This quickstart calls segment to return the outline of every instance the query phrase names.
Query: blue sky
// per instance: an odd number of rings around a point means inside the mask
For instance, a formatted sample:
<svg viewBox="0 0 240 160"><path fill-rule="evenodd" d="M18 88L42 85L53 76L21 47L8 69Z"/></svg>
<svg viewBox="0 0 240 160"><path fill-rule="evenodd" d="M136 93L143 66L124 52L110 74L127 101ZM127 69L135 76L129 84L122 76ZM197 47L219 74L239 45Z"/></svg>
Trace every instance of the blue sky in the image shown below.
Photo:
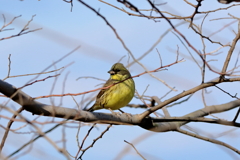
<svg viewBox="0 0 240 160"><path fill-rule="evenodd" d="M10 26L14 31L0 32L1 38L18 33L32 16L36 15L29 27L30 29L43 28L38 31L7 40L0 41L0 79L6 78L8 68L8 57L11 53L11 75L20 75L40 72L78 46L82 46L78 50L48 70L53 70L71 64L62 73L55 85L53 93L59 94L63 93L63 84L67 75L64 93L78 93L94 89L103 81L88 79L75 80L79 77L90 76L108 80L109 76L107 72L111 66L124 56L126 57L120 62L128 64L128 54L112 31L101 18L75 0L73 10L70 12L70 5L62 1L53 0L49 1L0 1L0 13L5 15L7 22L16 16L23 15ZM175 132L159 133L152 133L137 126L114 126L90 149L84 155L83 159L93 159L99 157L103 159L114 159L126 147L130 146L123 141L135 142L135 147L148 159L159 159L168 160L183 159L188 160L193 159L197 160L206 159L234 159L228 153L228 149ZM164 65L174 62L176 57L176 52L179 46L180 58L184 58L185 62L174 65L163 71L154 74L179 91L170 93L164 100L193 87L201 83L201 74L200 70L190 57L186 49L175 35L170 32L162 40L141 62L150 70L158 68L160 64L159 56L155 48L159 50ZM146 52L170 26L163 18L158 22L144 18L129 16L124 13L98 1L89 1L88 3L100 12L112 24L133 54L137 58ZM228 13L239 17L239 6L230 9L211 13L207 16L203 26L203 34L208 35L220 29L225 25L233 21L228 19L211 21L210 20L222 17L229 17ZM163 97L170 89L147 74L135 79L137 90L141 95L149 84L145 95ZM38 159L48 158L55 159L66 159L58 152L43 138L34 143L32 151L18 158L20 160L33 158ZM197 92L188 102L169 109L171 116L181 116L204 107L202 100L201 93ZM33 97L50 94L55 79L49 79L24 88L23 91ZM14 151L25 142L34 137L34 133L24 134L18 134L10 133L7 143L3 151L7 155ZM192 7L179 0L169 2L159 8L162 10L185 16L191 15L194 11ZM210 87L211 94L206 94L207 105L227 103L233 99L222 92ZM198 50L202 51L203 47L201 40L192 30L188 28L188 22L178 28L194 46ZM202 123L192 123L188 126L216 135L232 128ZM213 36L212 39L225 44L231 41L235 35L232 31L237 29L237 22L228 28ZM67 149L74 156L78 149L76 141L77 128L66 128ZM239 130L217 139L239 148L240 148ZM218 61L212 61L211 65L220 71L229 48L223 48L221 54L216 57L209 57L209 59L218 59ZM203 1L199 11L206 11L227 7L214 1ZM6 81L20 88L35 76L11 78ZM86 143L85 148L108 126L99 124L98 129L94 129ZM239 87L239 82L219 85L232 94L239 93L235 87ZM54 141L60 141L62 137L62 127L48 134ZM62 107L77 108L71 97L63 97ZM124 155L123 160L141 159L131 147L129 154ZM137 64L130 66L131 75L137 75L145 70ZM206 41L206 53L216 50L220 46ZM216 115L226 119L232 119L236 110ZM60 104L60 98L53 99L41 99L38 101L49 104L54 101L55 106ZM85 136L90 126L82 126L79 136L81 140ZM123 108L124 111L133 114L142 113L143 109L135 109ZM139 1L137 6L145 10L150 8L145 1ZM219 76L207 70L206 81ZM86 101L83 106L88 102L88 98L94 94L75 97L79 103L84 97ZM32 130L30 125L18 131L22 132L28 132ZM43 132L53 126L51 123L42 127ZM133 140L146 133L142 141L137 142ZM193 21L200 26L203 15L199 15L200 19ZM29 113L22 113L30 119L37 118ZM142 104L139 99L134 98L131 103ZM10 101L9 106L15 108L20 106ZM1 115L12 116L8 111L2 111ZM40 117L39 121L43 122L52 118ZM5 126L8 121L2 118L0 124ZM24 123L15 123L12 128L17 128ZM174 24L179 24L181 20L170 20ZM236 59L239 46L234 53L233 59ZM42 75L37 79L42 79L52 74ZM0 98L0 103L6 102L6 98ZM4 18L0 17L0 27L3 23ZM125 7L120 4L112 2L119 7ZM4 131L1 127L0 133L2 137ZM233 152L229 152L235 157L238 155ZM79 125L76 124L68 124L75 127ZM190 49L193 55L199 57ZM57 144L62 147L62 142ZM62 119L54 119L58 122ZM196 4L193 0L189 2ZM100 112L109 112L103 110ZM234 65L233 61L230 66Z"/></svg>

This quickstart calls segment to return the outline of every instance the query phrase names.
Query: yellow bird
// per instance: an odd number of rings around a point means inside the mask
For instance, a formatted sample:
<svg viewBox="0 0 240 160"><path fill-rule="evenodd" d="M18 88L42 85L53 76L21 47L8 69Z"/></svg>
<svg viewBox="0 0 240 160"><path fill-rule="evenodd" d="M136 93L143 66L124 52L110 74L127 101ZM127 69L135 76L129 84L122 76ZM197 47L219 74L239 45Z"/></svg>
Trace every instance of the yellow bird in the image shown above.
<svg viewBox="0 0 240 160"><path fill-rule="evenodd" d="M135 91L135 84L132 78L130 78L131 76L130 72L126 69L122 63L115 63L108 72L110 75L110 77L103 87L106 87L116 83L119 83L106 89L103 89L98 93L95 104L90 108L86 110L93 112L91 111L102 109L107 109L116 110L121 108L127 105L132 99L134 95ZM123 80L126 80L122 82L119 82Z"/></svg>

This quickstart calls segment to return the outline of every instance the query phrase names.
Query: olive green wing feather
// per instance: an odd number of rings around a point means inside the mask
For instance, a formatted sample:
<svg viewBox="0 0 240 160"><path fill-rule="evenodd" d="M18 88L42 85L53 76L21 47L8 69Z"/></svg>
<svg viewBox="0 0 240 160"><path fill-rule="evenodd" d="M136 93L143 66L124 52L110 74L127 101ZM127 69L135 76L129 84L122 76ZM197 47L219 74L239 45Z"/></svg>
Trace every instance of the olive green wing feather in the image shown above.
<svg viewBox="0 0 240 160"><path fill-rule="evenodd" d="M101 90L98 94L96 98L99 99L106 91L110 89L110 87L106 89L101 89ZM108 80L104 85L103 87L106 87L111 85L114 84L115 81L111 79L108 79Z"/></svg>
<svg viewBox="0 0 240 160"><path fill-rule="evenodd" d="M112 87L110 87L106 89L101 89L96 98L96 101L95 104L90 108L86 110L91 112L95 110L94 107L100 105L102 95L110 89ZM103 87L106 87L111 85L115 83L116 83L116 81L111 79L108 79L108 80L104 85Z"/></svg>

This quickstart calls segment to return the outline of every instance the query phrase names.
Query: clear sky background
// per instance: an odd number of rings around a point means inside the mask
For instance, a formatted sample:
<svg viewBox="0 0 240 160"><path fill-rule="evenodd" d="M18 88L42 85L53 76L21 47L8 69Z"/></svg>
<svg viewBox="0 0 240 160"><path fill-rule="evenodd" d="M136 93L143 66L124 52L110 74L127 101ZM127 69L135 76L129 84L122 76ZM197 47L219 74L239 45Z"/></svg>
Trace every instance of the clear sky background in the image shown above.
<svg viewBox="0 0 240 160"><path fill-rule="evenodd" d="M7 40L0 41L0 79L6 78L8 70L8 57L11 53L11 75L18 75L42 72L48 66L79 46L81 46L78 50L52 67L48 71L68 65L58 78L56 84L54 78L26 87L22 90L33 97L49 95L55 82L54 94L69 93L79 93L97 88L99 84L105 82L92 79L75 79L85 76L92 76L106 80L110 77L107 72L111 66L125 56L121 62L127 66L129 55L113 32L100 17L78 2L74 1L73 12L70 11L71 7L68 3L58 0L46 1L45 0L25 1L0 1L0 13L4 15L8 23L13 17L21 15L9 28L15 28L10 31L0 32L0 38L10 36L19 32L32 16L36 15L28 27L32 29L43 28L38 31ZM140 153L148 159L174 160L179 159L189 160L216 159L236 159L240 157L232 151L220 146L175 132L159 133L151 132L135 126L113 126L95 145L84 154L83 159L100 159L111 160L117 157L126 146L131 150L121 159L128 160L136 160L141 159L135 152L124 140L133 143ZM181 42L171 31L162 40L141 62L150 70L160 67L160 59L156 47L161 55L163 66L172 63L176 60L176 52L179 46L180 58L184 58L185 62L174 65L163 71L153 74L157 77L167 82L171 87L175 87L179 91L169 93L163 100L170 98L201 83L201 71L193 61L188 52ZM136 58L148 51L153 45L171 26L163 19L155 21L145 18L131 16L96 0L86 2L104 15L116 30ZM240 17L240 5L226 10L214 12L208 15L203 24L203 34L208 36L234 20L229 19L210 21L222 17L229 17L228 13ZM66 159L58 153L43 137L34 143L30 152L19 157L20 160L31 159ZM137 91L141 94L148 88L144 95L163 97L170 89L157 80L148 75L144 75L134 79ZM3 153L7 156L35 136L34 131L29 125L16 132L21 134L10 133ZM197 92L189 101L169 109L171 116L181 116L204 107L201 96L201 92ZM159 7L162 11L166 11L183 16L190 16L195 9L181 0L175 0ZM197 132L208 137L217 135L234 128L202 123L190 123L189 126L196 129L201 129ZM72 123L65 128L66 147L71 155L75 155L78 149L76 137L78 123ZM212 93L206 95L206 105L220 104L235 100L213 87L206 90ZM202 52L203 46L201 39L188 27L189 23L185 23L178 28L186 37L196 49ZM228 28L211 37L214 40L226 44L231 41L235 35L232 31L237 29L237 21ZM70 108L78 108L71 97L40 99L42 103L59 105ZM239 130L234 130L228 134L217 138L218 139L240 149ZM221 69L229 48L223 48L220 54L207 60L215 59L210 63L216 71ZM220 4L215 0L210 1L203 1L199 11L206 11L229 6ZM17 87L21 87L36 76L27 76L25 77L11 78L6 81ZM107 125L99 125L91 133L85 144L84 148L91 144L92 140L100 135ZM60 127L47 135L62 147L62 137L63 129ZM234 95L239 92L239 81L231 84L222 84L221 87ZM98 92L75 97L82 107L89 103L89 98ZM129 69L133 76L145 71L139 64L133 64ZM233 119L236 109L216 116L229 120ZM82 126L78 137L81 143L90 126ZM205 40L207 53L213 51L220 47ZM124 111L133 114L142 113L144 109L137 109L123 108ZM142 9L150 9L149 5L143 0L135 4ZM218 75L207 70L206 81L217 77ZM200 25L204 15L196 15L194 22ZM24 110L23 114L31 120L37 118ZM38 117L38 121L43 122L52 120L52 118L44 117ZM11 101L8 106L16 109L20 106ZM54 125L49 124L44 126L38 125L45 131ZM139 99L134 98L130 103L143 104ZM233 56L233 60L237 58L239 50L239 44ZM14 123L12 128L16 129L25 123ZM125 6L113 1L107 1L121 8ZM0 124L6 126L8 120L1 118ZM36 79L42 79L55 73L41 75ZM1 115L12 116L8 111L1 111ZM183 21L177 20L170 20L175 25ZM7 98L0 98L0 104L6 102ZM0 127L0 138L4 134L4 129ZM3 17L0 16L0 26L3 26ZM190 49L193 55L201 62L197 55ZM141 141L134 141L142 135ZM235 60L229 65L233 68ZM109 112L105 109L98 112ZM54 121L62 121L55 117ZM191 0L192 3L196 4L195 0ZM155 1L161 3L166 1ZM63 85L66 81L64 91ZM24 151L31 148L27 147Z"/></svg>

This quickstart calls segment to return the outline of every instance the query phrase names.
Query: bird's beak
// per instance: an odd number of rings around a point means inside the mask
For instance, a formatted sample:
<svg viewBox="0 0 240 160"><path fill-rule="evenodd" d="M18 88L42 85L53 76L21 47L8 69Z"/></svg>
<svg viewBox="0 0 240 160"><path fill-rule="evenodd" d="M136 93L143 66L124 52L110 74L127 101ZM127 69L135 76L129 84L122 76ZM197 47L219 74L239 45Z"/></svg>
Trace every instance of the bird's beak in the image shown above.
<svg viewBox="0 0 240 160"><path fill-rule="evenodd" d="M111 70L107 72L111 75L114 75L116 73L112 70Z"/></svg>

